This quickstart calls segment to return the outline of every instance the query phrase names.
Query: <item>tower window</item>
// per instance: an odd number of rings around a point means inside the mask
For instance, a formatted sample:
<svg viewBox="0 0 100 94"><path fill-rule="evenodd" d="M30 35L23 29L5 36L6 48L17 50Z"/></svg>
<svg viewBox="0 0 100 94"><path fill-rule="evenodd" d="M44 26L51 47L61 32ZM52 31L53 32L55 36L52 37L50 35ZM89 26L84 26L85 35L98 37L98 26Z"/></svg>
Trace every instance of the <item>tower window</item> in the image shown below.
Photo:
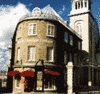
<svg viewBox="0 0 100 94"><path fill-rule="evenodd" d="M75 9L77 9L77 2L75 2Z"/></svg>
<svg viewBox="0 0 100 94"><path fill-rule="evenodd" d="M78 10L80 7L80 2L76 2L78 3Z"/></svg>
<svg viewBox="0 0 100 94"><path fill-rule="evenodd" d="M28 35L36 35L36 24L32 23L30 25L29 23Z"/></svg>
<svg viewBox="0 0 100 94"><path fill-rule="evenodd" d="M83 8L83 1L81 1L81 8Z"/></svg>
<svg viewBox="0 0 100 94"><path fill-rule="evenodd" d="M81 37L82 31L82 22L81 21L76 23L75 24L75 30Z"/></svg>
<svg viewBox="0 0 100 94"><path fill-rule="evenodd" d="M48 47L47 50L47 61L52 62L53 62L54 58L54 48L52 47Z"/></svg>
<svg viewBox="0 0 100 94"><path fill-rule="evenodd" d="M35 59L35 47L28 47L28 60L30 61L34 61Z"/></svg>
<svg viewBox="0 0 100 94"><path fill-rule="evenodd" d="M83 2L85 3L85 7L87 7L87 1Z"/></svg>

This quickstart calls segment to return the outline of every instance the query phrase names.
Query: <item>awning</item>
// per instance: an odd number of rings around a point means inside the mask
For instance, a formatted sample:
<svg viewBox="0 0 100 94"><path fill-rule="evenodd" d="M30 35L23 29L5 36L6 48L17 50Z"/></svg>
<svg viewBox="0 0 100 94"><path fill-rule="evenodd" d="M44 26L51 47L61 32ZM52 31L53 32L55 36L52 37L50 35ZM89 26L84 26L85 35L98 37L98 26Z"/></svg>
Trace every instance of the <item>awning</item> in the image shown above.
<svg viewBox="0 0 100 94"><path fill-rule="evenodd" d="M30 70L27 70L22 72L21 71L20 76L29 77L34 77L35 75L34 71Z"/></svg>
<svg viewBox="0 0 100 94"><path fill-rule="evenodd" d="M14 71L9 71L8 74L8 76L15 76L16 74L20 74L20 72L16 70L12 70Z"/></svg>
<svg viewBox="0 0 100 94"><path fill-rule="evenodd" d="M49 74L54 76L58 76L61 75L59 72L50 70L46 69L48 70L45 70L45 74Z"/></svg>

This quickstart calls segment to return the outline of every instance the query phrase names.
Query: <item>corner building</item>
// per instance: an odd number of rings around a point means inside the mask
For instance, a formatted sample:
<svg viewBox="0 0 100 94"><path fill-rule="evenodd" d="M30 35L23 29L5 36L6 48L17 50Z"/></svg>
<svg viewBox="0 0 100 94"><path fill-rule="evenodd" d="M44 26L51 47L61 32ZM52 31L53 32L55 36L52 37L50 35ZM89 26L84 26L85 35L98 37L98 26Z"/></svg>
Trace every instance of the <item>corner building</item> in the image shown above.
<svg viewBox="0 0 100 94"><path fill-rule="evenodd" d="M30 93L34 94L37 92L46 92L51 94L53 92L67 93L67 71L66 66L68 62L72 62L74 63L72 64L77 66L79 61L78 58L78 52L81 51L81 43L82 41L78 35L70 29L70 28L65 22L55 11L55 10L48 5L42 9L38 8L34 8L31 14L28 14L21 18L21 19L17 25L12 41L11 62L9 74L8 78L13 80L12 92L15 94L20 94L18 93L25 94ZM76 83L78 80L77 76L75 77L76 72L75 74L74 72L74 76Z"/></svg>

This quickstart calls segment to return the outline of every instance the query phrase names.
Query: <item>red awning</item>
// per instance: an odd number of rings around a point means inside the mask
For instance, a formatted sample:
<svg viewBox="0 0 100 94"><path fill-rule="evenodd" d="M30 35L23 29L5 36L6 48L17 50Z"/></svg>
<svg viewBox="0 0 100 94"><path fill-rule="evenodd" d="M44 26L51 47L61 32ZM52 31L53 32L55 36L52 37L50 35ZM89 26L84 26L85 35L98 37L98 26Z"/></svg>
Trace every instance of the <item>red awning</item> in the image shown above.
<svg viewBox="0 0 100 94"><path fill-rule="evenodd" d="M14 71L9 71L8 74L8 76L15 76L16 74L20 74L20 72L16 70L12 70Z"/></svg>
<svg viewBox="0 0 100 94"><path fill-rule="evenodd" d="M28 70L22 72L21 71L20 76L29 77L34 77L35 75L34 71Z"/></svg>
<svg viewBox="0 0 100 94"><path fill-rule="evenodd" d="M45 73L45 74L49 74L55 76L59 76L61 74L58 72L50 70L46 70Z"/></svg>

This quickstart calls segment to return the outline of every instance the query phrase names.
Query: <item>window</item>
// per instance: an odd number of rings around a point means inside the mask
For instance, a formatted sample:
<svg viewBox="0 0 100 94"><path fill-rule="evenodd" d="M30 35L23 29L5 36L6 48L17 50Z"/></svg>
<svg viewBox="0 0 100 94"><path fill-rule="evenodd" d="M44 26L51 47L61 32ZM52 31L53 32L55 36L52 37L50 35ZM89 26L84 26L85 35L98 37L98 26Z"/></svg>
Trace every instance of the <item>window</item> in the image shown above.
<svg viewBox="0 0 100 94"><path fill-rule="evenodd" d="M78 10L80 7L80 2L76 2L78 3Z"/></svg>
<svg viewBox="0 0 100 94"><path fill-rule="evenodd" d="M75 31L76 31L78 35L82 36L82 31L83 25L83 21L76 21L75 24Z"/></svg>
<svg viewBox="0 0 100 94"><path fill-rule="evenodd" d="M69 61L72 61L72 53L69 53Z"/></svg>
<svg viewBox="0 0 100 94"><path fill-rule="evenodd" d="M17 80L16 78L15 83L15 87L19 88L20 86L20 80Z"/></svg>
<svg viewBox="0 0 100 94"><path fill-rule="evenodd" d="M53 77L49 75L46 75L44 79L44 90L56 90L55 79L53 79Z"/></svg>
<svg viewBox="0 0 100 94"><path fill-rule="evenodd" d="M64 51L64 64L67 64L68 60L68 56L66 51Z"/></svg>
<svg viewBox="0 0 100 94"><path fill-rule="evenodd" d="M65 32L64 36L64 40L67 44L68 42L68 34L69 33Z"/></svg>
<svg viewBox="0 0 100 94"><path fill-rule="evenodd" d="M6 87L7 81L6 79L2 79L2 87Z"/></svg>
<svg viewBox="0 0 100 94"><path fill-rule="evenodd" d="M79 40L78 45L78 49L81 49L81 42Z"/></svg>
<svg viewBox="0 0 100 94"><path fill-rule="evenodd" d="M77 9L77 2L75 2L75 9Z"/></svg>
<svg viewBox="0 0 100 94"><path fill-rule="evenodd" d="M70 35L70 45L73 45L73 37L74 36Z"/></svg>
<svg viewBox="0 0 100 94"><path fill-rule="evenodd" d="M47 28L47 36L51 36L54 37L54 32L55 28L54 25L48 25Z"/></svg>
<svg viewBox="0 0 100 94"><path fill-rule="evenodd" d="M36 35L36 24L32 23L30 24L29 25L28 35Z"/></svg>
<svg viewBox="0 0 100 94"><path fill-rule="evenodd" d="M28 60L31 61L35 61L35 47L28 47Z"/></svg>
<svg viewBox="0 0 100 94"><path fill-rule="evenodd" d="M83 8L83 1L81 1L81 8Z"/></svg>
<svg viewBox="0 0 100 94"><path fill-rule="evenodd" d="M20 48L18 48L17 51L17 60L20 61Z"/></svg>
<svg viewBox="0 0 100 94"><path fill-rule="evenodd" d="M87 1L83 2L85 3L85 7L87 7Z"/></svg>
<svg viewBox="0 0 100 94"><path fill-rule="evenodd" d="M48 47L47 50L47 61L49 62L53 62L54 58L54 51L53 47Z"/></svg>

